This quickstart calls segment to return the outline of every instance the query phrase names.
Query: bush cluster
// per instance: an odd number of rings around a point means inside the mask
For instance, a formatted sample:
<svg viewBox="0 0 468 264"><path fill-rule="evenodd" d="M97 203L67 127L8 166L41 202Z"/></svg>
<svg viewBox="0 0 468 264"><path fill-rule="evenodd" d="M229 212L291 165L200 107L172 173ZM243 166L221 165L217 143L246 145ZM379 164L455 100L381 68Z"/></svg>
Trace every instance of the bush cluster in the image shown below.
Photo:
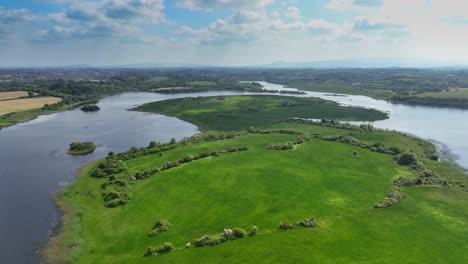
<svg viewBox="0 0 468 264"><path fill-rule="evenodd" d="M291 142L286 142L288 143L274 144L268 147L269 149L278 150L290 150L294 148L294 144Z"/></svg>
<svg viewBox="0 0 468 264"><path fill-rule="evenodd" d="M403 153L398 156L397 163L401 165L409 166L414 165L417 163L417 160L416 156L412 153L404 152L406 153Z"/></svg>
<svg viewBox="0 0 468 264"><path fill-rule="evenodd" d="M175 248L172 243L165 242L163 245L156 247L149 247L144 255L146 257L154 256L168 253L174 250L175 250Z"/></svg>
<svg viewBox="0 0 468 264"><path fill-rule="evenodd" d="M292 224L287 222L283 222L281 224L280 222L279 229L283 230L287 230L294 229L300 227L309 228L313 228L317 226L318 225L316 220L313 218L306 218L302 220Z"/></svg>
<svg viewBox="0 0 468 264"><path fill-rule="evenodd" d="M384 199L384 200L374 206L376 208L387 208L399 203L399 202L403 201L406 197L402 192L401 194L399 187L396 186L392 188L392 189L387 195Z"/></svg>
<svg viewBox="0 0 468 264"><path fill-rule="evenodd" d="M225 228L223 232L224 233L208 236L210 235L205 235L202 237L196 240L192 243L195 247L214 246L222 243L243 238L247 235L246 231L240 228L235 227L233 228Z"/></svg>
<svg viewBox="0 0 468 264"><path fill-rule="evenodd" d="M128 180L122 179L114 179L110 180L102 185L103 190L102 195L106 207L114 207L126 204L131 198L132 194L131 190L131 186Z"/></svg>
<svg viewBox="0 0 468 264"><path fill-rule="evenodd" d="M125 163L121 160L120 160L113 155L112 156L108 156L104 161L100 163L96 169L91 173L91 176L97 178L102 178L109 177L112 175L118 174L127 170Z"/></svg>
<svg viewBox="0 0 468 264"><path fill-rule="evenodd" d="M157 221L152 230L152 231L147 235L151 237L157 235L157 234L169 231L169 230L171 227L171 225L169 221L162 219L161 219Z"/></svg>

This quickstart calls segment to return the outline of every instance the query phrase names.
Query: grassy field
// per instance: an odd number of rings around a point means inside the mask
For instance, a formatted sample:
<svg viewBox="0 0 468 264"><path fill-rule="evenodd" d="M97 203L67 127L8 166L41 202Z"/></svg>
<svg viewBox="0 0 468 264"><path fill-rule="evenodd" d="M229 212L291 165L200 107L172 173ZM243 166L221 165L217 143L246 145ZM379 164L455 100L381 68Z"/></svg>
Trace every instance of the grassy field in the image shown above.
<svg viewBox="0 0 468 264"><path fill-rule="evenodd" d="M108 156L112 168L123 168L103 178L91 177L101 161L89 164L81 170L77 182L57 194L58 202L65 212L64 224L59 235L51 240L45 254L47 263L55 263L334 263L466 263L468 259L466 239L468 239L468 182L464 174L448 163L440 163L432 158L434 147L427 142L400 133L377 130L367 127L352 127L331 122L318 124L296 121L281 121L295 111L284 114L275 113L277 119L258 116L257 130L246 132L213 132L180 142ZM151 110L165 108L175 117L192 112L191 119L205 128L225 130L229 127L217 125L220 119L207 115L210 105L213 110L234 113L238 118L233 127L240 130L252 122L239 110L259 103L270 112L284 97L233 96L224 98L207 98L198 103L196 99L174 100L149 105ZM254 225L258 234L212 246L194 247L194 241L206 235L212 238L227 228L238 227L249 231ZM397 149L404 152L412 152L418 163L410 167L397 164L398 155L380 153L374 146ZM131 197L127 202L112 208L105 206L107 186L113 186L117 196ZM317 225L313 228L279 229L280 223L293 223L308 218L315 218ZM144 256L148 248L162 245L169 241L175 248L170 252L149 257ZM385 200L391 190L406 198L391 202L393 206L377 210L374 206ZM153 236L149 235L160 218L170 222L170 229ZM321 102L299 101L307 104L310 111L316 108L325 111ZM400 187L394 182L402 176L411 183ZM286 151L273 148L289 142L295 142ZM356 117L359 110L346 110L345 118ZM191 156L190 161L173 167L166 166ZM193 160L201 153L215 153L204 158ZM328 111L341 111L337 105L330 105ZM139 178L146 171L151 171L147 177ZM416 184L418 179L430 183Z"/></svg>
<svg viewBox="0 0 468 264"><path fill-rule="evenodd" d="M378 120L387 118L387 114L374 110L360 108L342 107L333 102L312 98L303 98L279 96L229 96L227 97L204 97L176 99L147 104L139 107L133 110L160 113L177 117L197 125L203 130L226 130L247 129L250 127L258 127L272 124L277 121L295 117L308 118L321 118L347 120Z"/></svg>
<svg viewBox="0 0 468 264"><path fill-rule="evenodd" d="M17 98L24 97L28 96L28 93L25 91L15 91L11 92L0 92L0 101L7 100L15 99Z"/></svg>
<svg viewBox="0 0 468 264"><path fill-rule="evenodd" d="M468 89L450 89L452 90L448 90L441 92L429 92L425 93L417 94L418 97L426 97L444 99L468 99Z"/></svg>
<svg viewBox="0 0 468 264"><path fill-rule="evenodd" d="M32 98L18 99L12 100L0 101L0 116L8 113L24 111L43 107L46 104L53 104L57 103L61 101L61 98L51 97L38 97L36 98Z"/></svg>
<svg viewBox="0 0 468 264"><path fill-rule="evenodd" d="M214 86L218 84L214 81L192 81L187 83L189 84L187 85L196 86Z"/></svg>

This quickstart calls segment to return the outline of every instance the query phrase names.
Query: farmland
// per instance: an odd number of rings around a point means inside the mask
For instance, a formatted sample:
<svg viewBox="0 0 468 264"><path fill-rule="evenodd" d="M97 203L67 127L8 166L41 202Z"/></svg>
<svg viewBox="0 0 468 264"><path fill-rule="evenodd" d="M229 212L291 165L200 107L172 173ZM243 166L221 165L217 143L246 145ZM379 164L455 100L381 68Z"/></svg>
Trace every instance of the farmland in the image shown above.
<svg viewBox="0 0 468 264"><path fill-rule="evenodd" d="M24 111L33 109L40 108L47 104L54 104L59 103L62 99L55 97L40 97L36 98L31 98L19 99L0 101L0 116L8 113Z"/></svg>

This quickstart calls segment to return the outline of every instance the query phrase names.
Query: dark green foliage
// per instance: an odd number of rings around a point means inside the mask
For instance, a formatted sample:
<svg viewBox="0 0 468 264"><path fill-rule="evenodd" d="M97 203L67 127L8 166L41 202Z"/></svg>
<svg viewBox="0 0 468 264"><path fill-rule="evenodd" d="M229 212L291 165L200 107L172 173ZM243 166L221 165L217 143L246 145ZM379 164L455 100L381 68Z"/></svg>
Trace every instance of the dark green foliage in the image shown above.
<svg viewBox="0 0 468 264"><path fill-rule="evenodd" d="M148 148L155 148L161 145L159 143L155 141L151 141L149 144Z"/></svg>
<svg viewBox="0 0 468 264"><path fill-rule="evenodd" d="M196 247L213 246L218 245L225 242L239 239L244 238L247 233L246 232L246 231L240 228L235 227L231 229L229 228L225 228L223 233L209 236L210 235L205 235L202 237L194 241L192 244Z"/></svg>
<svg viewBox="0 0 468 264"><path fill-rule="evenodd" d="M411 186L413 185L415 181L412 179L407 178L403 176L400 176L399 178L393 181L393 184L396 186Z"/></svg>
<svg viewBox="0 0 468 264"><path fill-rule="evenodd" d="M84 155L88 154L93 153L96 148L95 144L92 142L71 142L69 146L68 154L73 155Z"/></svg>
<svg viewBox="0 0 468 264"><path fill-rule="evenodd" d="M398 164L408 166L416 164L417 162L416 156L412 153L403 153L399 155L398 160L397 159Z"/></svg>
<svg viewBox="0 0 468 264"><path fill-rule="evenodd" d="M96 105L86 105L82 107L81 106L81 110L85 112L95 112L100 110L100 108Z"/></svg>
<svg viewBox="0 0 468 264"><path fill-rule="evenodd" d="M232 228L233 236L233 237L237 239L242 238L247 234L246 231L241 228L236 227Z"/></svg>
<svg viewBox="0 0 468 264"><path fill-rule="evenodd" d="M258 232L258 228L257 226L253 226L249 232L248 234L249 236L253 236L257 234Z"/></svg>
<svg viewBox="0 0 468 264"><path fill-rule="evenodd" d="M197 125L203 130L207 130L230 131L235 130L239 131L255 126L265 126L283 120L296 117L313 118L319 118L324 117L348 120L378 120L388 118L387 114L375 110L352 107L345 107L333 102L315 98L286 97L282 96L260 95L246 95L244 96L225 96L226 99L221 101L213 97L196 98L198 99L189 98L175 99L150 103L133 109L138 111L153 112L174 116ZM285 108L280 106L284 100L294 103ZM210 111L197 111L201 109L210 109Z"/></svg>
<svg viewBox="0 0 468 264"><path fill-rule="evenodd" d="M306 228L313 228L317 226L317 221L313 218L307 218L305 219L300 221L295 224L298 226L300 226Z"/></svg>
<svg viewBox="0 0 468 264"><path fill-rule="evenodd" d="M296 227L294 226L296 225L292 224L286 222L282 222L281 224L280 222L279 229L284 230L294 229Z"/></svg>
<svg viewBox="0 0 468 264"><path fill-rule="evenodd" d="M430 159L436 161L440 160L439 159L439 156L436 154L432 154L431 156L430 154Z"/></svg>
<svg viewBox="0 0 468 264"><path fill-rule="evenodd" d="M153 169L144 170L137 173L134 176L136 180L140 180L145 179L161 171L157 168L151 168Z"/></svg>
<svg viewBox="0 0 468 264"><path fill-rule="evenodd" d="M118 174L126 170L126 166L124 162L125 161L120 160L114 155L110 156L108 156L105 160L101 162L98 166L91 174L92 177L99 178L109 177L111 175Z"/></svg>
<svg viewBox="0 0 468 264"><path fill-rule="evenodd" d="M171 227L171 225L169 221L162 219L161 219L157 221L153 228L153 230L147 235L151 237L156 235L160 233L167 232Z"/></svg>
<svg viewBox="0 0 468 264"><path fill-rule="evenodd" d="M290 142L286 143L280 144L275 144L270 146L269 149L278 150L290 150L294 148L294 144Z"/></svg>
<svg viewBox="0 0 468 264"><path fill-rule="evenodd" d="M107 182L102 185L103 193L102 191L102 196L106 207L114 207L126 204L130 200L132 195L130 183L128 181L121 179L114 179Z"/></svg>
<svg viewBox="0 0 468 264"><path fill-rule="evenodd" d="M165 242L163 245L156 247L149 247L144 255L146 257L154 256L168 253L174 250L175 250L175 248L172 243Z"/></svg>
<svg viewBox="0 0 468 264"><path fill-rule="evenodd" d="M387 195L384 199L384 200L374 206L374 207L379 209L383 208L387 208L397 204L404 200L406 197L402 192L401 194L399 187L394 187Z"/></svg>
<svg viewBox="0 0 468 264"><path fill-rule="evenodd" d="M309 228L313 228L317 226L318 225L316 220L313 218L306 218L293 224L287 223L289 222L284 222L280 223L279 228L279 229L283 230L287 230L294 229L300 227Z"/></svg>

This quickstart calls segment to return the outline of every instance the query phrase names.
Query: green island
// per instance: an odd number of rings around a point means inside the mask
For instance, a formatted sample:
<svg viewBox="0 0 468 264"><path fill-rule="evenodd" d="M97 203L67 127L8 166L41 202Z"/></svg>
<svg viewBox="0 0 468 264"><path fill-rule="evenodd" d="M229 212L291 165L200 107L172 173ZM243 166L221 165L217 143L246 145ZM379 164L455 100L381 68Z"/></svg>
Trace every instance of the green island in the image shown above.
<svg viewBox="0 0 468 264"><path fill-rule="evenodd" d="M207 69L202 71L195 69L155 69L147 71L132 70L113 73L98 80L90 78L80 79L37 79L26 81L0 82L0 128L10 126L36 118L37 116L69 110L91 104L106 96L127 92L152 92L168 94L205 92L212 91L289 94L302 94L306 91L313 91L338 94L363 95L396 103L439 107L468 108L468 94L465 86L468 81L468 70L404 69L290 69L286 70L268 69ZM3 100L1 94L17 92L20 99L31 99L40 100L44 98L59 98L57 102L44 104L20 110L2 112L2 106L12 99ZM266 91L258 81L266 81L271 83L280 84L299 89L299 91Z"/></svg>
<svg viewBox="0 0 468 264"><path fill-rule="evenodd" d="M100 110L100 107L96 105L86 105L82 107L81 106L81 110L84 112L96 112Z"/></svg>
<svg viewBox="0 0 468 264"><path fill-rule="evenodd" d="M85 155L90 154L94 152L96 148L95 144L92 142L71 142L69 146L68 154L71 155L77 156L78 155Z"/></svg>
<svg viewBox="0 0 468 264"><path fill-rule="evenodd" d="M62 228L58 235L50 240L44 255L46 263L334 263L466 263L468 228L468 184L465 174L449 162L440 160L432 143L397 132L376 129L369 125L354 126L332 120L373 120L386 118L385 114L373 110L345 107L324 100L266 96L227 96L222 97L177 99L143 105L135 110L162 113L178 117L198 125L204 133L189 138L164 144L152 142L145 148L133 148L124 153L109 153L107 157L84 166L80 171L77 181L55 195L64 213ZM299 117L318 118L322 121L303 120Z"/></svg>

